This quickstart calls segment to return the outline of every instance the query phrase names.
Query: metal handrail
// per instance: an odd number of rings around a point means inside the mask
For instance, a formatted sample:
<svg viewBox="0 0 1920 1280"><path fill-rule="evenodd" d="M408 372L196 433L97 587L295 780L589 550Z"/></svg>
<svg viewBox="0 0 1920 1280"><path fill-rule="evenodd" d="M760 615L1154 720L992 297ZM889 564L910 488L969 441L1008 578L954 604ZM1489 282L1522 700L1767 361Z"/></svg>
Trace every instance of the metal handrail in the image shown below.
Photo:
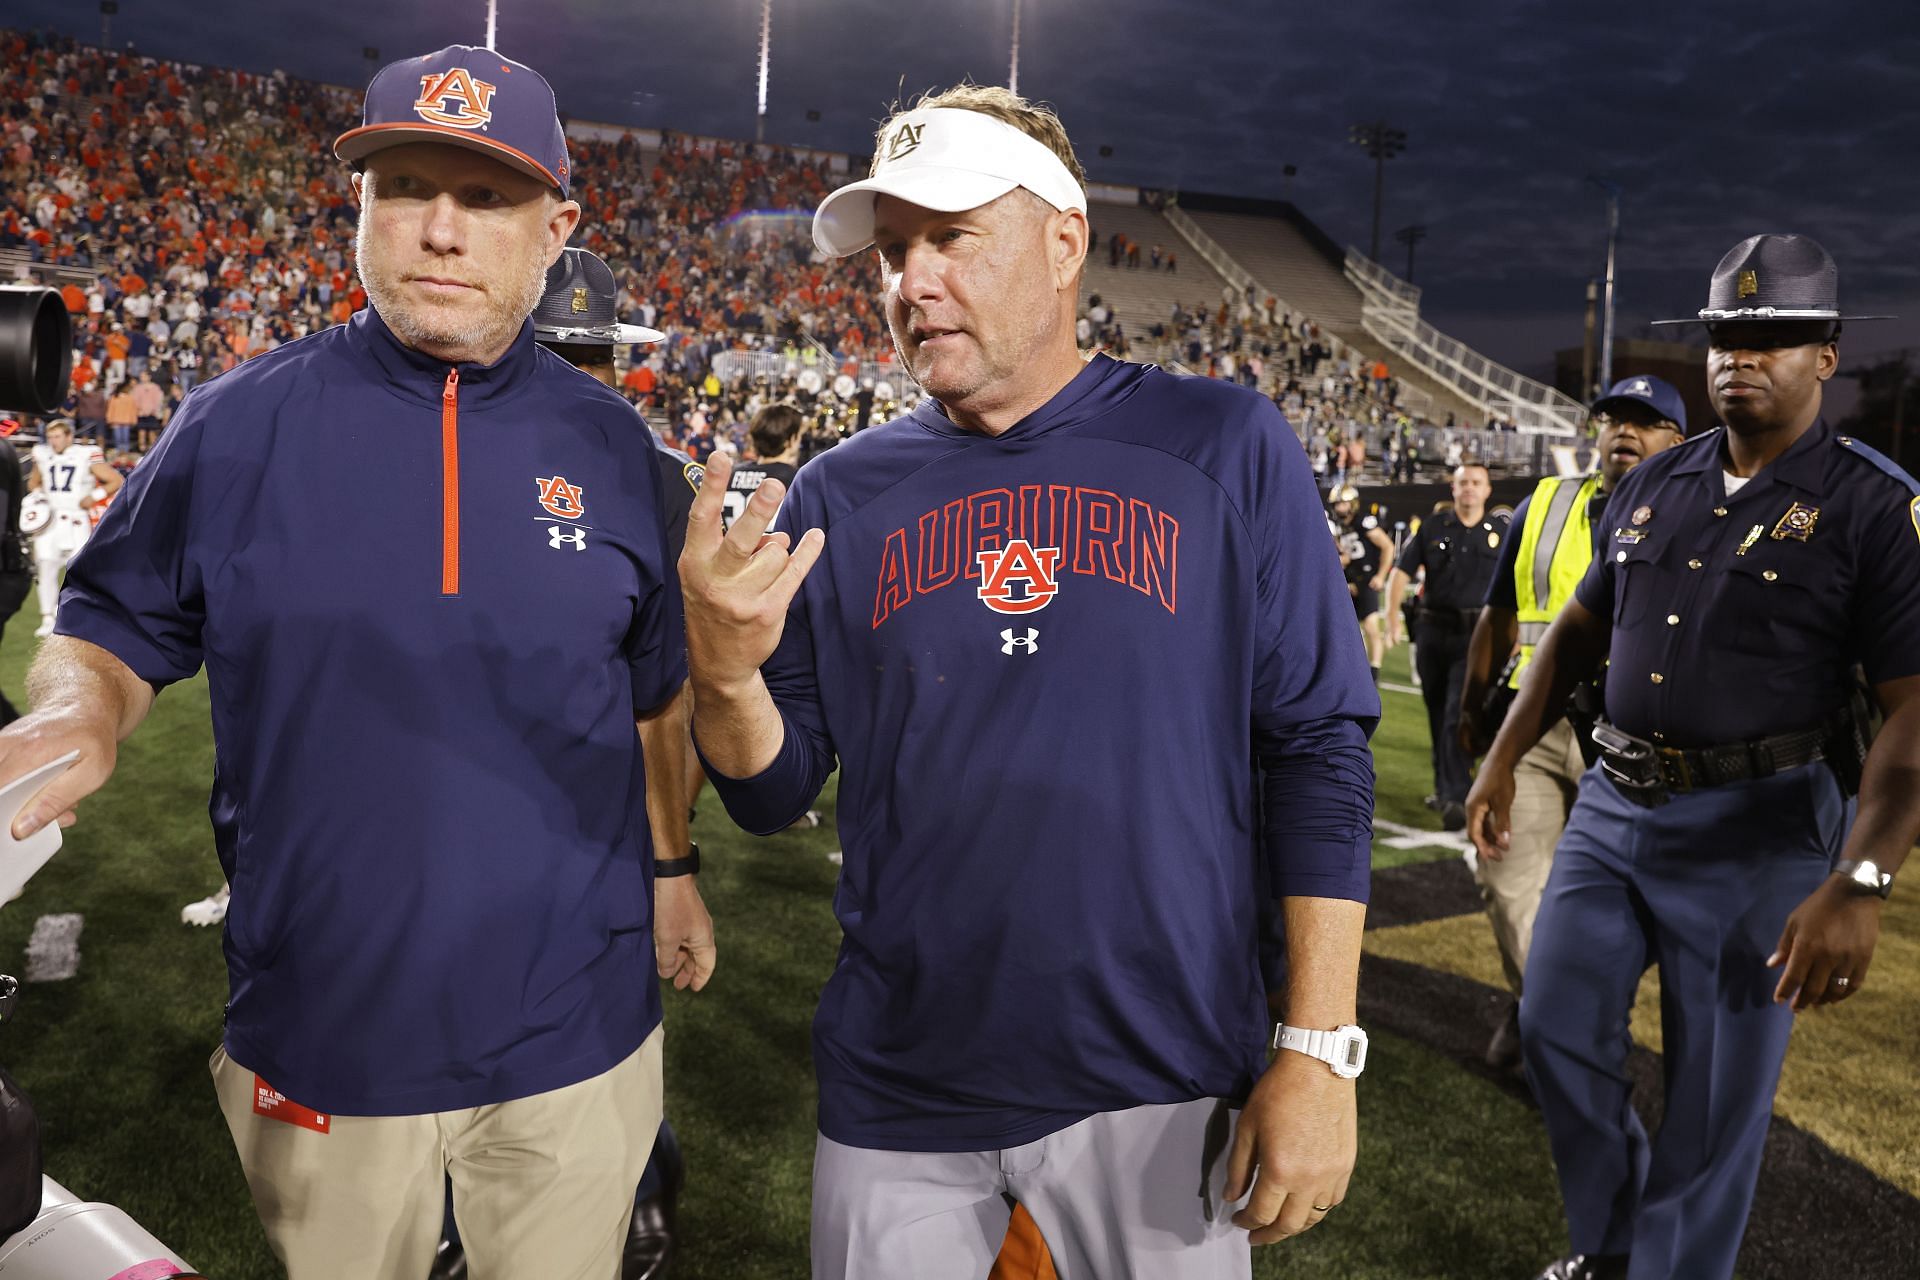
<svg viewBox="0 0 1920 1280"><path fill-rule="evenodd" d="M1427 373L1491 415L1510 418L1526 430L1560 434L1577 433L1586 419L1586 409L1581 403L1557 389L1491 361L1459 341L1441 333L1418 316L1418 291L1350 247L1346 259L1347 277L1362 291L1362 327Z"/></svg>
<svg viewBox="0 0 1920 1280"><path fill-rule="evenodd" d="M1245 292L1273 297L1279 307L1286 312L1306 316L1310 314L1305 309L1295 307L1277 292L1261 282L1231 255L1188 214L1175 203L1169 202L1161 211L1162 215L1202 258L1228 283ZM1363 356L1337 335L1323 327L1321 337L1335 359L1359 358Z"/></svg>

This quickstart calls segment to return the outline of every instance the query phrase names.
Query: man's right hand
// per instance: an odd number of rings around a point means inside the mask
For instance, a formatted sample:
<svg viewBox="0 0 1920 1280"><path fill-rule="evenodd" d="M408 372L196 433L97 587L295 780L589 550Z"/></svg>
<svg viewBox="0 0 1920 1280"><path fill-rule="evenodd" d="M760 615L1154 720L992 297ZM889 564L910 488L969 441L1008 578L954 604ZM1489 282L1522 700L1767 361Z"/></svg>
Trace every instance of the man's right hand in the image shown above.
<svg viewBox="0 0 1920 1280"><path fill-rule="evenodd" d="M1490 746L1490 742L1482 727L1482 716L1478 706L1478 700L1470 695L1463 699L1457 729L1457 742L1465 758L1470 762L1482 756Z"/></svg>
<svg viewBox="0 0 1920 1280"><path fill-rule="evenodd" d="M1513 770L1489 757L1481 766L1466 800L1467 831L1480 857L1493 861L1501 861L1511 844L1511 810L1515 792Z"/></svg>
<svg viewBox="0 0 1920 1280"><path fill-rule="evenodd" d="M80 801L100 788L112 774L118 753L115 726L107 717L57 705L31 712L0 731L0 787L77 749L80 758L22 807L12 826L13 838L22 839L56 820L65 828L77 821L75 809Z"/></svg>
<svg viewBox="0 0 1920 1280"><path fill-rule="evenodd" d="M685 610L689 668L697 694L703 689L731 691L749 684L779 644L789 603L824 548L824 531L809 529L795 546L785 532L766 532L786 493L779 481L767 480L755 491L741 515L723 532L720 512L733 468L732 458L718 450L707 460L704 478L689 512L686 541L679 563Z"/></svg>

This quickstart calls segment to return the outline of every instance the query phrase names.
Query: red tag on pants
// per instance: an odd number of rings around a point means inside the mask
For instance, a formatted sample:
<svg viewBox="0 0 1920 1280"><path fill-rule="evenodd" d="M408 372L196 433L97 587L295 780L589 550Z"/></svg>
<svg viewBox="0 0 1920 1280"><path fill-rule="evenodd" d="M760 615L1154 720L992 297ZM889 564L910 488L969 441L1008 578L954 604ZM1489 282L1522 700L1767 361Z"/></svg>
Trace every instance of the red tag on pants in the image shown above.
<svg viewBox="0 0 1920 1280"><path fill-rule="evenodd" d="M256 1074L253 1110L257 1114L322 1133L329 1132L330 1117L294 1102L275 1090Z"/></svg>

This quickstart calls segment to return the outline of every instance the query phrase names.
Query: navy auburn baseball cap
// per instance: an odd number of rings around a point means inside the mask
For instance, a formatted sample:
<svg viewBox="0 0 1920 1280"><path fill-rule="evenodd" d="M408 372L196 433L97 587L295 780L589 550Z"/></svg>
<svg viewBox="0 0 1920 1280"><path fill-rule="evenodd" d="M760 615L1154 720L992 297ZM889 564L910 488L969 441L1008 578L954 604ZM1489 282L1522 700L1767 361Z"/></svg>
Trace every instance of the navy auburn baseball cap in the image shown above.
<svg viewBox="0 0 1920 1280"><path fill-rule="evenodd" d="M569 156L552 88L539 73L488 48L454 44L437 52L392 63L379 70L366 90L362 125L341 135L333 145L336 156L358 168L375 151L412 142L444 143L478 151L549 184L565 198L570 186Z"/></svg>
<svg viewBox="0 0 1920 1280"><path fill-rule="evenodd" d="M1648 407L1663 419L1674 423L1684 436L1687 430L1686 410L1684 400L1678 390L1665 380L1649 375L1636 375L1619 380L1603 395L1594 401L1591 411L1598 413L1611 403L1632 402Z"/></svg>

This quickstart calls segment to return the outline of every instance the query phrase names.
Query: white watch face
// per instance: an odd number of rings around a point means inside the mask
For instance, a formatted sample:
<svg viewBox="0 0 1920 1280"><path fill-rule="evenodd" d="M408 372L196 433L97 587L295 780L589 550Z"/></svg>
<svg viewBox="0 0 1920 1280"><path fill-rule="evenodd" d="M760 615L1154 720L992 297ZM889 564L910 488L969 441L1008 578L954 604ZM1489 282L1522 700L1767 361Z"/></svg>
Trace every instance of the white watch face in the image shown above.
<svg viewBox="0 0 1920 1280"><path fill-rule="evenodd" d="M1364 1069L1368 1048L1368 1042L1365 1032L1356 1026L1350 1025L1338 1029L1339 1039L1336 1044L1336 1060L1329 1064L1337 1076L1347 1079L1357 1078Z"/></svg>

